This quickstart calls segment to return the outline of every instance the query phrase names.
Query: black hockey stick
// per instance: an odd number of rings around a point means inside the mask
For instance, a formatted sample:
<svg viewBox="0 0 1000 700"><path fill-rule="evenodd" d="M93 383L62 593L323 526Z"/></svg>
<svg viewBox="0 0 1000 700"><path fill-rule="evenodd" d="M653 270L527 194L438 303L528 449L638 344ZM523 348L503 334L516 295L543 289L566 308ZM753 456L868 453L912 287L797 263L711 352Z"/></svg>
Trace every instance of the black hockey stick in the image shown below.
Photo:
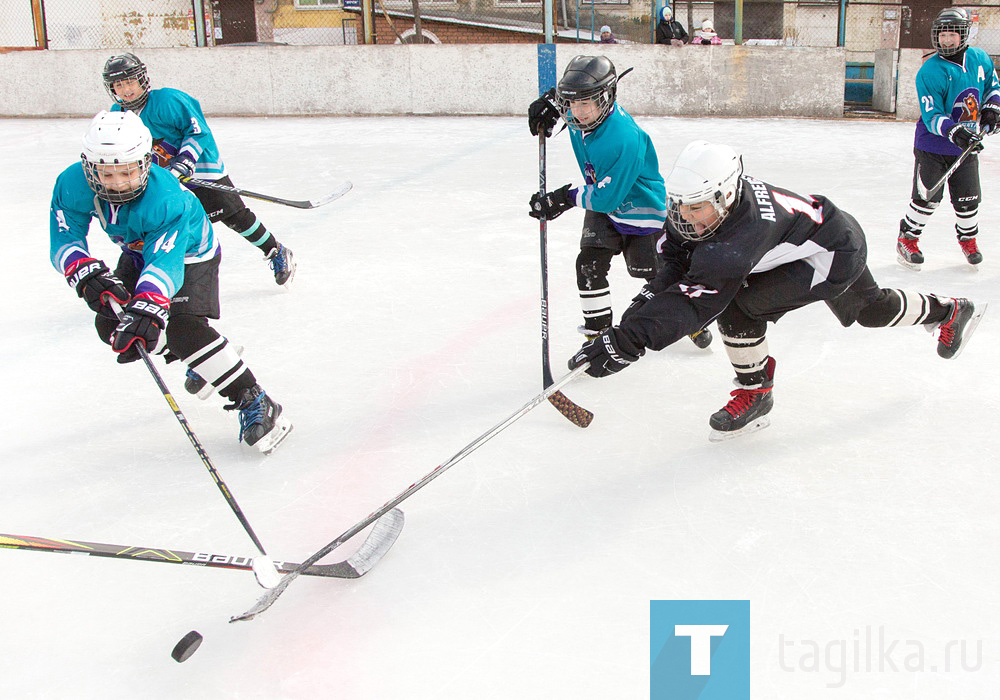
<svg viewBox="0 0 1000 700"><path fill-rule="evenodd" d="M183 176L179 178L182 183L219 191L228 192L269 202L302 209L310 209L322 206L342 197L354 187L351 182L347 181L337 190L317 200L290 200L229 186L212 181L207 181Z"/></svg>
<svg viewBox="0 0 1000 700"><path fill-rule="evenodd" d="M589 367L589 363L585 363L568 373L532 399L515 413L477 438L445 462L441 464L361 521L346 531L307 559L294 570L283 576L278 585L271 589L264 595L248 610L240 615L231 618L230 622L251 620L268 609L284 591L299 575L371 524L376 522L411 496L501 432L577 377Z"/></svg>
<svg viewBox="0 0 1000 700"><path fill-rule="evenodd" d="M210 458L189 424L152 361L143 343L137 341L135 345L143 361L170 408L198 455L232 510L262 556L253 558L252 569L258 582L262 587L269 588L277 584L280 577L259 539L230 490L213 464ZM109 303L118 317L122 318L122 307L112 298Z"/></svg>
<svg viewBox="0 0 1000 700"><path fill-rule="evenodd" d="M0 549L13 549L60 553L83 554L98 557L190 565L204 567L252 571L252 558L234 555L132 546L71 540L61 540L0 533ZM302 575L348 579L359 578L372 569L387 552L400 533L404 520L403 511L394 509L372 529L365 541L355 554L345 560L331 564L310 566L302 571ZM296 562L274 561L277 571L283 575L301 566Z"/></svg>
<svg viewBox="0 0 1000 700"><path fill-rule="evenodd" d="M976 134L976 137L971 140L969 146L965 148L948 170L944 174L932 187L928 189L924 185L920 175L919 164L916 169L916 190L921 199L928 202L946 182L968 156L973 153L978 145L981 151L982 134Z"/></svg>
<svg viewBox="0 0 1000 700"><path fill-rule="evenodd" d="M541 310L541 325L543 388L547 388L552 385L553 379L550 366L548 308L547 240L547 220L543 218L539 220L540 232L541 290L540 306ZM570 421L581 428L586 428L592 421L595 414L576 404L561 392L556 392L548 398L549 402ZM546 137L543 129L539 134L539 195L544 196L546 192Z"/></svg>

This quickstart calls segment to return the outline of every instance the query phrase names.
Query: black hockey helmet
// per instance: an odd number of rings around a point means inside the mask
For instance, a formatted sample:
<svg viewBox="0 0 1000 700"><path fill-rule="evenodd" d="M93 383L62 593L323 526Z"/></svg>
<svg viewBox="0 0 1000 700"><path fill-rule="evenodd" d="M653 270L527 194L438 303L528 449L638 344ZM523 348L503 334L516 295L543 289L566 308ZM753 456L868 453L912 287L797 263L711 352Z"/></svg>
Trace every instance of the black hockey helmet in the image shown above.
<svg viewBox="0 0 1000 700"><path fill-rule="evenodd" d="M587 56L581 55L572 59L567 66L556 88L557 107L567 124L585 132L593 131L606 119L613 109L616 97L616 88L618 77L613 63L606 56ZM599 111L599 116L583 124L574 116L569 106L572 101L593 99Z"/></svg>
<svg viewBox="0 0 1000 700"><path fill-rule="evenodd" d="M103 79L106 89L113 100L125 109L133 110L140 110L148 101L149 83L146 66L138 57L131 53L112 56L106 61L103 71ZM138 79L142 92L141 96L130 100L124 100L115 93L113 86L116 82L131 79Z"/></svg>
<svg viewBox="0 0 1000 700"><path fill-rule="evenodd" d="M970 15L967 9L959 7L949 7L940 11L932 25L931 38L932 46L941 56L952 56L965 49L968 45L972 23ZM960 41L957 47L942 47L939 40L939 35L943 32L954 32L960 36Z"/></svg>

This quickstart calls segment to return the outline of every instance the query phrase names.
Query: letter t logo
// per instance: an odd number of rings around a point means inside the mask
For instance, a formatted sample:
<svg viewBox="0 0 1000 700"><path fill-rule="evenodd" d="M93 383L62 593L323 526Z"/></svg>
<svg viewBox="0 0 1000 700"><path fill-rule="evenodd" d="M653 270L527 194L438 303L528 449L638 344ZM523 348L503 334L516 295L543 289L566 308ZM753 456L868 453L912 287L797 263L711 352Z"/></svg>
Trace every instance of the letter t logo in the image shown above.
<svg viewBox="0 0 1000 700"><path fill-rule="evenodd" d="M691 676L711 676L711 637L723 637L729 626L725 625L675 625L675 635L679 637L685 636L691 638Z"/></svg>

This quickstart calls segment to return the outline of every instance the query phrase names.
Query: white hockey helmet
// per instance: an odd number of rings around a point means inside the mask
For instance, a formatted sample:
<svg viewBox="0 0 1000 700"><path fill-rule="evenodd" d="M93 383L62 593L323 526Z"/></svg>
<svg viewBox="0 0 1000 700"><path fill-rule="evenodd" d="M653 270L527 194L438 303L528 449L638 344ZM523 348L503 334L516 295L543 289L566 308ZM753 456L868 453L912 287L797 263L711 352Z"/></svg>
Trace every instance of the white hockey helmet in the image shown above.
<svg viewBox="0 0 1000 700"><path fill-rule="evenodd" d="M743 168L741 156L729 146L701 141L694 141L686 145L679 155L665 181L667 200L667 217L671 225L682 236L690 240L701 240L713 235L739 199ZM693 216L691 208L703 203L710 203L715 216Z"/></svg>
<svg viewBox="0 0 1000 700"><path fill-rule="evenodd" d="M139 197L145 189L148 182L152 145L151 133L136 113L127 111L121 112L102 111L94 117L84 138L81 158L89 185L100 198L113 203L124 203Z"/></svg>

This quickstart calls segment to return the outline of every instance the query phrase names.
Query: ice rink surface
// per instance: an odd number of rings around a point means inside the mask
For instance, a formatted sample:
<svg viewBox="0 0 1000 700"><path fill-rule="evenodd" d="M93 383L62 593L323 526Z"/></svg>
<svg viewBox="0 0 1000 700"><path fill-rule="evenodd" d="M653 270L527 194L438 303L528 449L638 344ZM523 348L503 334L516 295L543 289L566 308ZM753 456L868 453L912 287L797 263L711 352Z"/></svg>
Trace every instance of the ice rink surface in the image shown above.
<svg viewBox="0 0 1000 700"><path fill-rule="evenodd" d="M707 417L727 402L732 372L719 342L703 352L685 340L601 381L583 377L565 393L597 415L583 431L544 404L402 505L408 521L395 547L371 573L356 582L302 577L257 621L227 624L262 592L247 572L14 551L1 551L0 697L9 698L623 699L648 697L650 599L750 599L754 698L974 699L995 697L1000 671L996 360L1000 334L1000 138L982 154L981 266L969 267L954 240L952 210L943 204L921 240L928 261L918 274L895 264L895 236L910 193L913 124L876 121L643 118L665 173L685 143L695 137L729 143L745 154L746 173L803 194L822 193L858 218L868 233L870 266L879 284L994 303L962 357L943 361L923 329L843 329L823 304L794 312L768 331L777 366L772 427L741 440L709 444ZM528 195L537 187L537 145L521 118L213 118L211 124L236 185L289 198L318 197L350 178L355 189L342 200L312 212L247 201L295 255L300 268L291 291L279 290L258 252L220 224L223 318L218 324L296 425L289 439L269 458L238 444L236 415L184 394L178 365L160 366L184 412L271 555L299 562L527 402L541 390L538 224L526 215ZM0 287L4 449L0 533L249 555L255 550L194 452L141 362L122 367L92 331L91 314L48 263L48 204L55 176L77 158L88 119L0 121L0 213L7 241ZM575 209L549 225L552 365L557 378L580 343L574 267L583 212ZM549 144L549 188L580 180L566 133ZM201 649L183 665L169 658L172 645L192 628L206 635ZM639 287L615 259L611 286L620 313ZM95 223L91 250L112 263L117 253ZM360 544L360 536L328 559L341 559Z"/></svg>

